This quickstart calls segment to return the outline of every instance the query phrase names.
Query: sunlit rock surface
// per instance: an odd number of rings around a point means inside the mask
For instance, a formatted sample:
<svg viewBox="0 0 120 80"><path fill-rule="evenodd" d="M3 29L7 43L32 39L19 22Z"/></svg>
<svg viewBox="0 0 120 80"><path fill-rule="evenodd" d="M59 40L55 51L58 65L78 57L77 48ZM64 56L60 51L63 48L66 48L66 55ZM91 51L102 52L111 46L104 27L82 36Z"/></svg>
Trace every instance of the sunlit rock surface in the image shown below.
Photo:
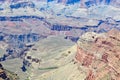
<svg viewBox="0 0 120 80"><path fill-rule="evenodd" d="M0 80L19 80L19 77L17 76L18 75L5 69L4 68L2 64L0 62Z"/></svg>
<svg viewBox="0 0 120 80"><path fill-rule="evenodd" d="M33 71L37 73L38 70L36 69L39 69L41 72L44 71L41 75L36 75L36 77L35 78L35 73L31 73L31 79L40 80L51 80L49 79L56 80L92 80L113 80L111 79L119 80L120 78L120 69L119 65L120 63L119 61L120 57L119 51L120 47L119 44L120 42L119 37L120 31L116 30L112 30L107 33L101 34L99 34L91 32L84 34L78 41L76 45L68 49L71 53L67 52L70 54L68 55L66 55L66 59L63 60L65 61L69 61L66 64L58 67L41 68L41 63L38 68L30 68L33 69L30 71ZM62 59L63 58L58 58L61 60L57 60L57 63L60 63ZM56 62L52 64L52 65L56 64ZM52 62L51 60L50 64ZM62 64L64 64L63 61ZM88 34L90 35L87 35ZM51 71L48 71L49 70Z"/></svg>
<svg viewBox="0 0 120 80"><path fill-rule="evenodd" d="M115 80L119 80L119 77L115 77L120 70L116 67L119 62L117 64L109 61L115 61L118 59L112 60L114 59L114 53L119 54L119 53L108 51L108 54L106 51L111 48L119 51L119 47L114 46L119 45L119 41L115 41L114 39L119 40L119 36L118 38L114 37L117 36L117 31L119 34L120 26L120 0L0 0L0 59L1 63L5 66L5 68L12 72L17 73L21 80L27 79L34 80L51 80L49 79L56 80L93 80L91 79L98 80L100 79L105 80L110 80L115 78ZM92 64L95 60L99 62L103 65L107 63L109 64L105 69L106 70L105 76L111 69L111 74L106 76L110 76L111 77L103 79L104 78L98 76L100 71L96 72L93 68L88 67L96 65L98 63ZM100 59L109 56L109 53L113 58L111 59ZM113 69L119 71L114 74ZM110 70L106 69L110 64ZM114 35L110 38L107 36ZM10 66L14 63L14 67ZM75 64L77 61L80 64ZM115 35L112 34L116 31ZM80 68L77 66L82 65ZM111 29L117 29L115 31ZM103 43L100 41L104 40ZM74 61L76 57L76 62ZM79 53L79 51L83 53ZM112 65L115 64L115 66ZM102 75L102 73L99 74ZM104 69L103 72L104 74Z"/></svg>
<svg viewBox="0 0 120 80"><path fill-rule="evenodd" d="M119 62L120 58L120 54L119 52L120 48L119 43L120 45L120 37L119 39L120 32L116 30L113 30L109 31L109 32L105 34L100 34L102 35L93 33L92 32L91 36L86 35L82 36L85 38L81 38L78 42L77 49L77 53L75 57L77 61L80 65L81 66L85 66L83 67L87 69L87 71L86 69L87 75L86 80L113 80L111 79L119 80L120 78L120 60Z"/></svg>

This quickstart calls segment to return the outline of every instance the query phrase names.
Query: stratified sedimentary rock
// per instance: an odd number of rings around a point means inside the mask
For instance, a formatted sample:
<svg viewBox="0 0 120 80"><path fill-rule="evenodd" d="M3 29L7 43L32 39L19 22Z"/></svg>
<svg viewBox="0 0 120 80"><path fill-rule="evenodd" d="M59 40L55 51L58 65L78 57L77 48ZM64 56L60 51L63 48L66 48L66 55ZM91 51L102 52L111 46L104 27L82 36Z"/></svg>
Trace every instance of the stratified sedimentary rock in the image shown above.
<svg viewBox="0 0 120 80"><path fill-rule="evenodd" d="M87 75L85 80L120 80L120 32L117 30L114 29L105 34L98 34L92 33L88 35L86 35L87 33L81 37L82 38L78 41L77 48L77 53L75 57L76 61L81 65L79 66L84 66L82 67L86 69L86 71Z"/></svg>

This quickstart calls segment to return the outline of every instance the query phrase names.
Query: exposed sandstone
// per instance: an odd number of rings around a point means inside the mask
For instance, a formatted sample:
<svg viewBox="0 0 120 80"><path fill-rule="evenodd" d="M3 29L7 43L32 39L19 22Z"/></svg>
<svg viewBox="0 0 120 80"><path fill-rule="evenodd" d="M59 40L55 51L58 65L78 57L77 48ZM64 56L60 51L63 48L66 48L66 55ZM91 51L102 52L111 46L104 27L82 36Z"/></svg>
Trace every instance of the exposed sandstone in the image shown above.
<svg viewBox="0 0 120 80"><path fill-rule="evenodd" d="M96 36L92 34L88 37L89 38L85 37L89 35L83 35L83 37L81 37L81 38L78 42L77 49L77 53L75 57L75 58L79 64L85 68L87 68L87 71L86 72L88 73L86 77L86 80L119 80L120 78L120 44L119 46L120 42L120 32L116 30L112 30L105 34L102 34L103 36L98 36L101 35L101 34L96 34L97 36ZM93 41L92 39L93 37Z"/></svg>

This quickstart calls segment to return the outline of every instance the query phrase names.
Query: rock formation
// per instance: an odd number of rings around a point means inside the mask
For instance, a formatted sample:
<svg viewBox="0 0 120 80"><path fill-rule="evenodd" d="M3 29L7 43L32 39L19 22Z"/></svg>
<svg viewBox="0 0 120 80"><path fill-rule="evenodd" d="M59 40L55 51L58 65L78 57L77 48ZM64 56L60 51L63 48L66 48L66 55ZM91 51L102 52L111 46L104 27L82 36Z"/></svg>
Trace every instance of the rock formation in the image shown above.
<svg viewBox="0 0 120 80"><path fill-rule="evenodd" d="M99 34L93 35L95 34L90 34L92 35L88 37L88 35L84 35L81 38L78 42L77 49L77 53L75 57L76 61L82 66L85 66L82 68L87 68L87 71L86 69L87 76L85 80L120 80L120 31L116 30L112 30L105 34L103 34L100 36ZM87 40L85 37L86 36L89 38ZM91 37L91 41L90 39Z"/></svg>
<svg viewBox="0 0 120 80"><path fill-rule="evenodd" d="M17 74L15 74L3 68L2 64L0 62L0 80L19 80L19 76L18 78Z"/></svg>

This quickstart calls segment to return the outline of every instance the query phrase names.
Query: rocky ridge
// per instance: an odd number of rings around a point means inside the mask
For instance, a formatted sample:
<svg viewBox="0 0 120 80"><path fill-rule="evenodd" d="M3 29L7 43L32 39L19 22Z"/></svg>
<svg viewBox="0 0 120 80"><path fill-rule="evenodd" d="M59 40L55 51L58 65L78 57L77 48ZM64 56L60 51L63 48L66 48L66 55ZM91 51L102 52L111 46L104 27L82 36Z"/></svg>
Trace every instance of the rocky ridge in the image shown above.
<svg viewBox="0 0 120 80"><path fill-rule="evenodd" d="M38 49L39 50L43 49L40 47L36 49L33 46L33 50L32 48L30 53L29 51L25 58L30 64L30 66L26 68L29 70L27 71L30 76L29 78L31 79L40 80L50 80L48 79L57 80L64 80L62 79L69 80L113 80L119 80L120 78L120 52L119 54L120 46L120 38L119 40L120 31L115 29L113 29L106 33L100 33L100 34L93 32L88 32L81 36L76 45L70 48L67 48L65 52L64 51L58 52L57 51L58 55L51 55L55 57L53 58L44 58L49 56L46 56L39 61L37 60L41 58L37 55L40 55ZM34 54L31 53L33 53L38 56L31 56ZM31 71L33 72L34 70L34 73L31 73ZM41 55L46 55L44 54L40 53L42 54ZM32 60L33 58L34 60L34 61ZM40 75L37 75L38 73ZM47 47L49 47L48 45ZM37 74L35 74L36 72Z"/></svg>
<svg viewBox="0 0 120 80"><path fill-rule="evenodd" d="M76 54L75 58L80 65L85 67L81 68L84 69L86 69L87 76L85 80L119 80L120 78L120 50L119 52L120 48L120 44L119 46L120 42L120 32L117 30L113 30L109 31L110 32L104 34L104 37L102 34L102 36L98 34L93 33L85 36L84 34L82 38L81 36L81 38L78 42L77 50L77 54Z"/></svg>

